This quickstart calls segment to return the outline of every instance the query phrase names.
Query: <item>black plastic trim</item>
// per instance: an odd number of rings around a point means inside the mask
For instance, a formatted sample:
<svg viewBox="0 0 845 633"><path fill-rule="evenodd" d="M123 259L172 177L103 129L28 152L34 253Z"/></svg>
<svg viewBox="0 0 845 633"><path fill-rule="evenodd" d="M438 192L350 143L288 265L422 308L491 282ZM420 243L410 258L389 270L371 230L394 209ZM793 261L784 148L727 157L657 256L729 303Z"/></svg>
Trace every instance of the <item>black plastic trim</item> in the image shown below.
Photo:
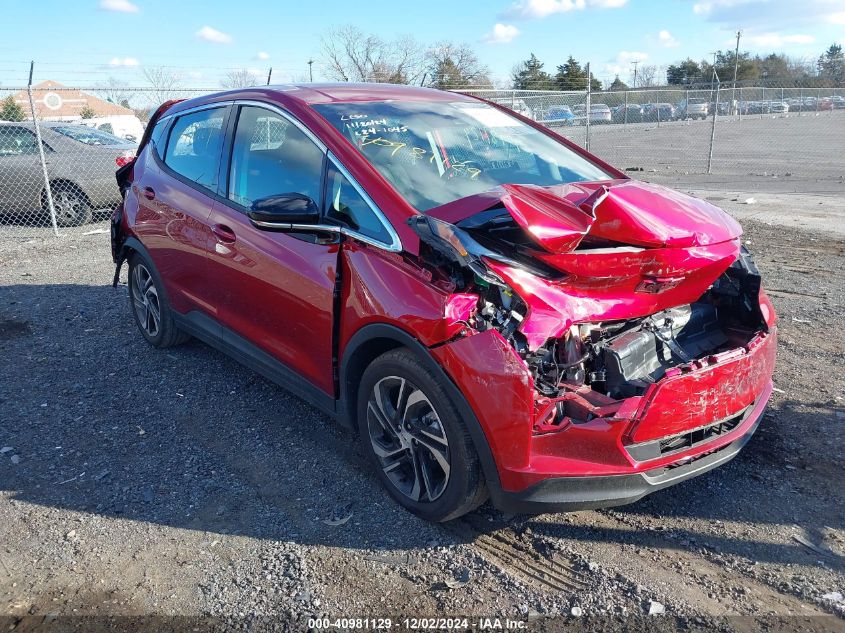
<svg viewBox="0 0 845 633"><path fill-rule="evenodd" d="M219 323L215 318L198 311L191 311L186 314L174 313L174 319L178 327L222 352L276 384L284 388L332 417L336 417L336 400L291 369L244 338Z"/></svg>
<svg viewBox="0 0 845 633"><path fill-rule="evenodd" d="M762 416L762 410L751 427L743 436L719 449L682 465L671 468L663 467L637 474L589 477L557 477L544 480L522 491L513 492L491 489L491 497L496 507L505 512L534 514L548 512L584 510L611 507L632 503L649 494L710 471L734 458L749 440L758 427Z"/></svg>

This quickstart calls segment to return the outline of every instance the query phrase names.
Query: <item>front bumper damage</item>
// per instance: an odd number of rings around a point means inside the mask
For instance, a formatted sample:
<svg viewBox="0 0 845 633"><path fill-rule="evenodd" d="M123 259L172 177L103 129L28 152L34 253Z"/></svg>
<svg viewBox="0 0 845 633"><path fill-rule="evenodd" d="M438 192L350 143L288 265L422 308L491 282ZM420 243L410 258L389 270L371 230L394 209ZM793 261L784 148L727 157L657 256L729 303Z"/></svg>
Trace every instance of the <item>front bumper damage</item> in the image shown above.
<svg viewBox="0 0 845 633"><path fill-rule="evenodd" d="M430 351L460 390L478 418L496 462L498 482L490 488L497 506L513 511L570 510L623 504L716 467L732 458L754 433L771 392L777 340L774 314L750 255L741 246L739 225L711 204L631 180L548 188L510 186L437 209L410 222L429 250L420 253L444 283L453 284L461 308L450 311L462 334Z"/></svg>
<svg viewBox="0 0 845 633"><path fill-rule="evenodd" d="M771 374L775 363L776 328L758 335L744 347L697 361L651 386L645 394L597 408L591 420L570 423L543 433L542 422L547 411L569 395L556 399L537 397L528 366L498 332L489 331L433 348L432 353L465 396L478 417L497 462L500 488L491 490L494 502L502 509L516 512L587 509L629 503L657 490L711 470L733 458L756 430L772 390Z"/></svg>

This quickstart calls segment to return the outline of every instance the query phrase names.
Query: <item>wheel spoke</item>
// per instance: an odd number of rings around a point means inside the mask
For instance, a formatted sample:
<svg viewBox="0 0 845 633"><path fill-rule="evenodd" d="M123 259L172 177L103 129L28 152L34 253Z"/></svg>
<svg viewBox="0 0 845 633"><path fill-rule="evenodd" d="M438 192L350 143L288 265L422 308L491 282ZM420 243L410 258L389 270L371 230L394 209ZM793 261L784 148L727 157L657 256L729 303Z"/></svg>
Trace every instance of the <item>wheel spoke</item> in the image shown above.
<svg viewBox="0 0 845 633"><path fill-rule="evenodd" d="M386 434L392 439L398 441L398 437L396 431L385 416L383 410L378 405L373 403L372 398L368 403L368 409Z"/></svg>
<svg viewBox="0 0 845 633"><path fill-rule="evenodd" d="M408 496L415 501L419 501L422 495L423 482L421 481L419 457L412 447L411 451L413 479L413 484Z"/></svg>
<svg viewBox="0 0 845 633"><path fill-rule="evenodd" d="M417 452L417 459L422 476L422 478L427 496L431 501L435 496L435 487L432 483L432 479L430 469L428 463L423 454Z"/></svg>
<svg viewBox="0 0 845 633"><path fill-rule="evenodd" d="M447 452L445 446L434 443L427 439L427 436L422 434L416 434L417 446L425 449L437 463L447 479L450 471L450 466Z"/></svg>
<svg viewBox="0 0 845 633"><path fill-rule="evenodd" d="M415 388L408 396L403 405L399 419L403 425L409 422L408 417L408 413L415 408L417 404L424 403L430 405L427 399L421 390Z"/></svg>

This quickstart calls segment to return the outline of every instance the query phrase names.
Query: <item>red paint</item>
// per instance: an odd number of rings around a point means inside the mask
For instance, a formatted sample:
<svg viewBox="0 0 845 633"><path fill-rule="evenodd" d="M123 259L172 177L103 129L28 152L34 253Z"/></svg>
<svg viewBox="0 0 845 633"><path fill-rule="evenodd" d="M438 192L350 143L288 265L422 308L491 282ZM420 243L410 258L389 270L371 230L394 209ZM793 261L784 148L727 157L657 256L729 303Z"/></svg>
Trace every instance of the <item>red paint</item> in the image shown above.
<svg viewBox="0 0 845 633"><path fill-rule="evenodd" d="M425 346L466 398L485 433L504 489L515 492L548 477L624 474L648 470L714 450L745 434L769 398L776 346L775 312L766 294L760 292L760 308L769 331L748 334L748 344L668 373L642 396L616 401L588 389L566 391L554 399L538 395L526 363L497 331L476 332L469 326L479 300L473 292L458 293L453 283L419 261L419 240L406 221L417 213L334 127L310 106L334 101L411 100L473 101L472 97L420 88L359 84L305 86L252 88L165 104L153 118L209 103L242 99L262 101L285 109L312 131L337 157L383 211L402 240L403 253L392 253L348 239L340 243L301 240L292 235L259 230L224 200L202 192L165 173L150 155L148 129L127 177L130 188L123 207L123 232L143 242L162 278L176 312L202 311L288 366L330 396L338 397L334 371L353 335L369 324L389 324L401 329ZM561 279L548 280L493 260L485 262L520 295L529 308L520 328L533 350L577 323L636 318L697 300L738 256L741 230L732 219L708 203L656 185L629 180L622 173L540 125L514 115L607 170L614 180L544 188L513 184L432 209L430 215L453 223L501 203L530 237L536 248L533 256L561 272ZM751 404L756 414L730 433L696 448L642 463L633 460L626 446L702 426L736 413ZM571 412L562 421L556 412L560 402ZM605 186L608 196L593 205Z"/></svg>
<svg viewBox="0 0 845 633"><path fill-rule="evenodd" d="M565 476L575 477L631 474L653 469L722 447L744 435L761 414L771 392L771 381L776 345L776 331L755 338L734 358L703 367L696 367L674 378L659 382L643 396L617 402L607 408L606 415L578 424L563 424L557 432L532 433L534 423L542 420L544 408L551 402L546 398L539 407L530 406L531 380L524 363L495 332L476 335L436 348L432 353L466 396L479 418L496 455L500 480L505 490L518 491L547 478ZM642 441L687 429L694 429L739 412L753 402L754 408L746 422L712 442L646 462L636 462L624 448L634 440ZM680 416L682 421L674 424L675 416ZM673 399L684 396L687 401Z"/></svg>

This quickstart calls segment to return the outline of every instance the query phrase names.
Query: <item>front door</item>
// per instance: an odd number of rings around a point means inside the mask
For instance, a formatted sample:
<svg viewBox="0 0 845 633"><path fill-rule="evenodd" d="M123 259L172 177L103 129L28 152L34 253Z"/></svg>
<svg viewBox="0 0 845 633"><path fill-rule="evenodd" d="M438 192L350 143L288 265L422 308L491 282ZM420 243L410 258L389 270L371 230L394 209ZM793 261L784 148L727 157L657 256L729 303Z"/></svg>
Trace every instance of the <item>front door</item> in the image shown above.
<svg viewBox="0 0 845 633"><path fill-rule="evenodd" d="M215 286L219 320L226 330L273 357L327 394L334 396L333 361L333 307L340 245L336 240L256 229L245 214L254 200L276 194L295 193L307 195L320 205L324 152L288 118L273 110L251 105L240 106L232 141L231 160L224 202L218 202L212 210L209 220L214 240L209 249L208 274Z"/></svg>

